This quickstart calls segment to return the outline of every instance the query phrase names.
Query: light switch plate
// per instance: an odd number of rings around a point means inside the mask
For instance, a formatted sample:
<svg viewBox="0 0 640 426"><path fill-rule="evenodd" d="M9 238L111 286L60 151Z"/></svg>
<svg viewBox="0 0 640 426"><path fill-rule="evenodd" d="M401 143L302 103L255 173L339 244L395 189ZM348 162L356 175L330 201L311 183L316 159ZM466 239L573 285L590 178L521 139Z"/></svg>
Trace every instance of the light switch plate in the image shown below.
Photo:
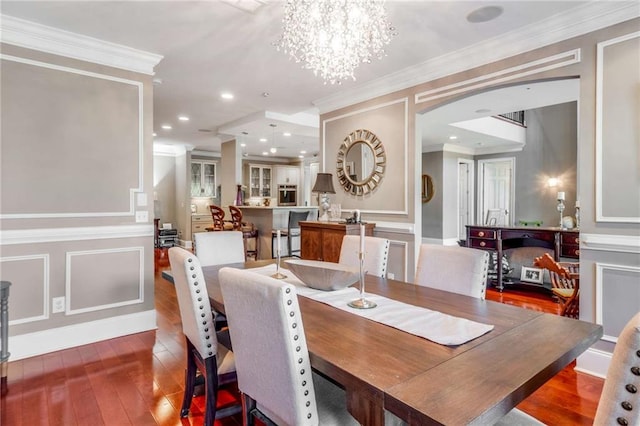
<svg viewBox="0 0 640 426"><path fill-rule="evenodd" d="M148 222L148 211L144 210L142 211L136 211L136 222Z"/></svg>
<svg viewBox="0 0 640 426"><path fill-rule="evenodd" d="M137 196L137 206L142 207L147 206L148 204L147 198L147 194L145 193L138 193Z"/></svg>
<svg viewBox="0 0 640 426"><path fill-rule="evenodd" d="M52 300L52 313L58 313L65 312L65 298L64 296L62 297L54 297Z"/></svg>

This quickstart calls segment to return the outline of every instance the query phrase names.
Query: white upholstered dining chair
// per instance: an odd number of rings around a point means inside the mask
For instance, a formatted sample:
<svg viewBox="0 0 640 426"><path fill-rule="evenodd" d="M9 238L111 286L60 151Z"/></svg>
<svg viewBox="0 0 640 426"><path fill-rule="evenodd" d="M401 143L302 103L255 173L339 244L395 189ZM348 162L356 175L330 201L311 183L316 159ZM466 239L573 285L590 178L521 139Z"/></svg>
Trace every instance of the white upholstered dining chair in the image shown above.
<svg viewBox="0 0 640 426"><path fill-rule="evenodd" d="M427 244L421 244L415 280L415 284L457 293L481 299L485 299L489 260L489 255L487 251L457 246L446 246Z"/></svg>
<svg viewBox="0 0 640 426"><path fill-rule="evenodd" d="M245 262L245 255L243 235L241 231L224 231L222 232L202 232L193 234L194 240L194 251L202 266L206 266L233 263Z"/></svg>
<svg viewBox="0 0 640 426"><path fill-rule="evenodd" d="M625 325L619 336L615 346L594 420L594 426L617 425L640 425L640 311Z"/></svg>
<svg viewBox="0 0 640 426"><path fill-rule="evenodd" d="M294 286L267 276L232 268L222 268L218 274L235 354L239 388L243 395L243 413L245 425L254 424L254 418L266 418L279 425L354 425L359 424L347 413L345 391L323 378L312 373L302 319Z"/></svg>
<svg viewBox="0 0 640 426"><path fill-rule="evenodd" d="M206 266L235 263L240 263L245 261L245 248L243 234L241 231L222 231L220 232L203 232L193 234L194 242L194 251L202 267ZM227 325L225 316L221 313L214 310L216 329L219 330Z"/></svg>
<svg viewBox="0 0 640 426"><path fill-rule="evenodd" d="M368 274L380 277L386 277L390 240L377 237L365 236L365 256L364 269ZM342 264L357 267L360 265L359 261L360 239L360 235L344 235L340 252L339 263Z"/></svg>
<svg viewBox="0 0 640 426"><path fill-rule="evenodd" d="M169 248L169 258L179 306L183 332L186 338L187 366L185 376L185 388L182 407L180 413L181 417L186 417L189 413L196 380L196 368L205 378L205 425L212 425L214 419L228 416L240 412L242 406L236 405L220 410L216 409L218 386L237 381L233 352L228 351L224 346L218 344L218 336L222 336L214 329L214 320L201 267L197 258L190 252L178 247Z"/></svg>

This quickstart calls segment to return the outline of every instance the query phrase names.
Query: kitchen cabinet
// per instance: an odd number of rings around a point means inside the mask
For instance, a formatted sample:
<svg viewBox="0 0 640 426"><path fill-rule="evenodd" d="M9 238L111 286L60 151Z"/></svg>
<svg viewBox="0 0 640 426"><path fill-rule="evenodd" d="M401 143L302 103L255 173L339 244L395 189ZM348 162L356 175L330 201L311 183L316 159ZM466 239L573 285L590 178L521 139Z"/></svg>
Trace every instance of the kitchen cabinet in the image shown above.
<svg viewBox="0 0 640 426"><path fill-rule="evenodd" d="M250 197L266 197L271 198L272 194L272 170L271 166L263 165L249 164L249 171Z"/></svg>
<svg viewBox="0 0 640 426"><path fill-rule="evenodd" d="M276 185L294 185L298 186L300 183L300 171L299 167L293 166L276 166L275 171Z"/></svg>
<svg viewBox="0 0 640 426"><path fill-rule="evenodd" d="M191 165L191 188L190 193L191 197L216 197L216 162L205 160L192 160Z"/></svg>
<svg viewBox="0 0 640 426"><path fill-rule="evenodd" d="M200 232L206 232L206 228L213 228L213 219L211 214L195 214L191 216L191 220L192 234Z"/></svg>
<svg viewBox="0 0 640 426"><path fill-rule="evenodd" d="M300 222L301 236L301 259L318 260L338 263L343 237L346 235L360 235L360 224L351 224L330 222L311 221ZM365 226L365 235L369 236L373 236L373 231L375 227L375 223L367 223Z"/></svg>

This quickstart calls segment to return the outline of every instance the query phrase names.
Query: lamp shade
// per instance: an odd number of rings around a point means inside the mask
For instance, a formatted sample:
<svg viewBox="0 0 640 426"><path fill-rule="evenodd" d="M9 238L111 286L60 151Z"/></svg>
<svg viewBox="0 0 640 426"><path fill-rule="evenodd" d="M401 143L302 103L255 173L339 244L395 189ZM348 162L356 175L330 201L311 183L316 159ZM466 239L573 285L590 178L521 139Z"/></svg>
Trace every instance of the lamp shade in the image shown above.
<svg viewBox="0 0 640 426"><path fill-rule="evenodd" d="M311 192L324 193L329 193L334 194L336 193L333 185L332 178L332 173L318 173L315 184Z"/></svg>

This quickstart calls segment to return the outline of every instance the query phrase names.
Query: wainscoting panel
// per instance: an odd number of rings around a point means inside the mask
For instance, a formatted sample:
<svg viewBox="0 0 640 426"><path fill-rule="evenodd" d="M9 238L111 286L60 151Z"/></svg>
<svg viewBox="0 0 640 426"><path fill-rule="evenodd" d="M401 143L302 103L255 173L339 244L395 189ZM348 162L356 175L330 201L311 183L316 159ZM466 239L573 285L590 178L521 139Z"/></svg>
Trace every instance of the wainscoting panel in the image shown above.
<svg viewBox="0 0 640 426"><path fill-rule="evenodd" d="M67 252L66 261L66 314L69 315L106 309L140 303L144 302L144 247L126 247L121 248Z"/></svg>
<svg viewBox="0 0 640 426"><path fill-rule="evenodd" d="M49 254L35 254L30 255L5 257L0 257L0 278L4 281L12 282L10 289L9 320L9 326L48 319L49 317Z"/></svg>
<svg viewBox="0 0 640 426"><path fill-rule="evenodd" d="M640 81L640 31L597 44L596 115L596 222L607 222L640 223L640 182L640 147L638 143L640 136L640 105L637 100ZM624 182L624 188L619 185Z"/></svg>
<svg viewBox="0 0 640 426"><path fill-rule="evenodd" d="M134 214L134 194L143 191L143 119L143 86L141 82L11 55L0 55L3 71L2 111L3 115L3 156L1 162L1 179L13 182L1 193L2 209L0 219L130 216ZM59 123L74 122L73 127L65 127ZM76 156L68 156L69 152L83 153ZM23 156L25 161L9 161Z"/></svg>
<svg viewBox="0 0 640 426"><path fill-rule="evenodd" d="M603 340L615 343L619 334L631 317L637 313L640 306L640 267L620 265L596 262L596 323L602 325L604 330ZM608 306L616 306L616 309L605 310L603 306L606 299Z"/></svg>
<svg viewBox="0 0 640 426"><path fill-rule="evenodd" d="M390 240L389 255L387 273L389 274L393 274L393 279L400 280L407 282L408 275L408 244L406 241ZM413 276L411 276L409 281L413 281Z"/></svg>

